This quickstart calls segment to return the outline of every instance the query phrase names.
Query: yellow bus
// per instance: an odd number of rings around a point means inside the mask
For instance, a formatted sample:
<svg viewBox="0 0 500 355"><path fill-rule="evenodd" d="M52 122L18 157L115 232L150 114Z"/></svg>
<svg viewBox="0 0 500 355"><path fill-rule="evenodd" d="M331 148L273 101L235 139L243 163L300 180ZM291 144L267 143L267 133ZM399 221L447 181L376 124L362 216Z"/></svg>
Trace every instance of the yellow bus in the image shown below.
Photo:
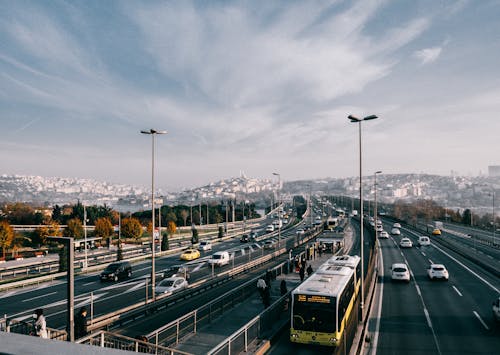
<svg viewBox="0 0 500 355"><path fill-rule="evenodd" d="M359 279L361 271L359 267L360 260L359 256L349 256L335 256L331 258L318 268L319 269L292 292L292 304L290 338L291 342L335 347L339 345L351 315L359 291L360 283Z"/></svg>

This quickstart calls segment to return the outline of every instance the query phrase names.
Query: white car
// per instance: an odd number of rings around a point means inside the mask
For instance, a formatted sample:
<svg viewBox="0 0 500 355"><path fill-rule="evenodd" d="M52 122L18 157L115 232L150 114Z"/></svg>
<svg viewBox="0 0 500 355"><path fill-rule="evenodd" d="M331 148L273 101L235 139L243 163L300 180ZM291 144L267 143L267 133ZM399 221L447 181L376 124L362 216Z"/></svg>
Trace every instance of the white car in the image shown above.
<svg viewBox="0 0 500 355"><path fill-rule="evenodd" d="M447 280L449 279L449 275L447 270L444 265L440 264L431 264L427 270L428 275L431 280L436 279L442 279Z"/></svg>
<svg viewBox="0 0 500 355"><path fill-rule="evenodd" d="M203 251L212 250L212 245L211 241L205 240L201 240L198 249Z"/></svg>
<svg viewBox="0 0 500 355"><path fill-rule="evenodd" d="M382 232L383 230L383 226L381 225L377 225L376 228L377 233L378 232Z"/></svg>
<svg viewBox="0 0 500 355"><path fill-rule="evenodd" d="M388 239L389 237L389 235L387 231L381 231L379 234L379 239Z"/></svg>
<svg viewBox="0 0 500 355"><path fill-rule="evenodd" d="M161 281L155 288L155 295L171 294L187 288L188 284L188 282L182 277L170 277Z"/></svg>
<svg viewBox="0 0 500 355"><path fill-rule="evenodd" d="M272 225L268 225L266 228L266 232L274 232L274 226Z"/></svg>
<svg viewBox="0 0 500 355"><path fill-rule="evenodd" d="M418 239L418 245L421 246L426 246L431 244L430 239L429 237L425 236L420 236Z"/></svg>
<svg viewBox="0 0 500 355"><path fill-rule="evenodd" d="M406 264L402 263L393 263L391 267L391 274L392 280L399 281L405 281L409 282L410 280L410 273Z"/></svg>
<svg viewBox="0 0 500 355"><path fill-rule="evenodd" d="M264 249L274 249L276 246L276 242L272 240L268 240L267 242L266 240L263 246Z"/></svg>
<svg viewBox="0 0 500 355"><path fill-rule="evenodd" d="M413 245L412 242L409 238L403 237L405 238L402 238L399 244L401 248L412 248Z"/></svg>
<svg viewBox="0 0 500 355"><path fill-rule="evenodd" d="M400 235L401 233L399 229L397 228L392 228L391 230L391 234L394 235Z"/></svg>
<svg viewBox="0 0 500 355"><path fill-rule="evenodd" d="M394 223L393 226L393 228L401 228L401 224L399 223Z"/></svg>
<svg viewBox="0 0 500 355"><path fill-rule="evenodd" d="M304 229L300 228L298 230L297 228L296 234L301 235L305 233Z"/></svg>
<svg viewBox="0 0 500 355"><path fill-rule="evenodd" d="M493 302L492 307L492 309L493 315L496 320L500 322L500 296Z"/></svg>

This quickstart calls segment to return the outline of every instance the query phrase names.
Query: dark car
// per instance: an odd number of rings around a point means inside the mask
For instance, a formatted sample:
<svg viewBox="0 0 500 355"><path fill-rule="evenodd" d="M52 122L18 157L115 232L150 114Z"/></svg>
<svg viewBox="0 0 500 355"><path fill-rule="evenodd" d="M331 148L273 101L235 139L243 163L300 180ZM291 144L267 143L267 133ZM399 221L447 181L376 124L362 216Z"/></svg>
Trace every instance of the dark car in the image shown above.
<svg viewBox="0 0 500 355"><path fill-rule="evenodd" d="M249 242L250 238L248 234L243 234L240 240L240 242L245 243Z"/></svg>
<svg viewBox="0 0 500 355"><path fill-rule="evenodd" d="M132 274L132 269L131 264L127 261L122 261L116 262L110 264L104 269L100 275L100 280L103 281L109 280L110 281L117 281L124 278L130 278Z"/></svg>

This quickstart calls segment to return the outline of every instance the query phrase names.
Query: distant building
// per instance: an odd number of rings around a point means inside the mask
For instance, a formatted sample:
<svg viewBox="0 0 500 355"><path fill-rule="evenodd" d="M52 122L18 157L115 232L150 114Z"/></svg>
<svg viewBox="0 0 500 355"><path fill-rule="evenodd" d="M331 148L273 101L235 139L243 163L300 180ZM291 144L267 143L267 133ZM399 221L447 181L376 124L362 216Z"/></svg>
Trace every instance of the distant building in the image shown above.
<svg viewBox="0 0 500 355"><path fill-rule="evenodd" d="M489 177L500 177L500 165L495 165L497 166L488 166L488 173Z"/></svg>

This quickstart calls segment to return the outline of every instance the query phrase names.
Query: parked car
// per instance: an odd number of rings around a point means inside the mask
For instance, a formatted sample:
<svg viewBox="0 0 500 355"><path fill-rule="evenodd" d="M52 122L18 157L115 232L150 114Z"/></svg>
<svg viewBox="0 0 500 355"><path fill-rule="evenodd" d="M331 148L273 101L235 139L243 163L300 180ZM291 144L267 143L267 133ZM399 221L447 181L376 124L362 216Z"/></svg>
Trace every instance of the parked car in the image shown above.
<svg viewBox="0 0 500 355"><path fill-rule="evenodd" d="M405 281L409 282L410 280L410 273L406 264L404 263L393 263L391 267L391 276L392 280L399 281Z"/></svg>
<svg viewBox="0 0 500 355"><path fill-rule="evenodd" d="M432 235L441 235L441 230L436 228L432 231Z"/></svg>
<svg viewBox="0 0 500 355"><path fill-rule="evenodd" d="M387 231L381 231L378 236L379 236L379 239L388 239L389 237L389 235Z"/></svg>
<svg viewBox="0 0 500 355"><path fill-rule="evenodd" d="M413 245L411 240L409 238L405 237L403 238L402 238L399 244L401 248L412 248Z"/></svg>
<svg viewBox="0 0 500 355"><path fill-rule="evenodd" d="M161 295L172 294L172 293L180 291L188 287L188 282L182 277L171 277L169 278L163 279L163 280L159 282L155 288L155 294L157 295Z"/></svg>
<svg viewBox="0 0 500 355"><path fill-rule="evenodd" d="M211 265L220 266L218 267L223 266L228 264L230 259L230 254L226 251L221 251L214 253L208 262Z"/></svg>
<svg viewBox="0 0 500 355"><path fill-rule="evenodd" d="M419 236L418 241L418 245L421 246L425 246L430 245L430 238L426 236Z"/></svg>
<svg viewBox="0 0 500 355"><path fill-rule="evenodd" d="M428 275L431 280L436 279L443 279L447 281L449 279L449 275L447 270L444 265L440 264L431 264L427 270Z"/></svg>
<svg viewBox="0 0 500 355"><path fill-rule="evenodd" d="M265 241L263 248L266 249L274 249L276 246L276 242L271 240L266 240L268 241Z"/></svg>
<svg viewBox="0 0 500 355"><path fill-rule="evenodd" d="M110 264L101 272L100 277L100 281L118 281L119 279L130 278L132 274L132 268L130 262L126 261L121 261L119 262L115 262Z"/></svg>
<svg viewBox="0 0 500 355"><path fill-rule="evenodd" d="M205 251L212 250L212 242L208 240L202 240L199 245L198 248L200 250Z"/></svg>
<svg viewBox="0 0 500 355"><path fill-rule="evenodd" d="M188 261L197 259L200 257L200 253L199 251L195 249L190 248L186 250L180 255L180 259Z"/></svg>
<svg viewBox="0 0 500 355"><path fill-rule="evenodd" d="M401 233L399 229L397 228L392 228L391 230L391 234L394 235L400 235Z"/></svg>
<svg viewBox="0 0 500 355"><path fill-rule="evenodd" d="M500 322L500 296L493 302L492 307L493 317L498 321Z"/></svg>
<svg viewBox="0 0 500 355"><path fill-rule="evenodd" d="M393 228L401 228L401 224L399 223L394 223L393 226Z"/></svg>

